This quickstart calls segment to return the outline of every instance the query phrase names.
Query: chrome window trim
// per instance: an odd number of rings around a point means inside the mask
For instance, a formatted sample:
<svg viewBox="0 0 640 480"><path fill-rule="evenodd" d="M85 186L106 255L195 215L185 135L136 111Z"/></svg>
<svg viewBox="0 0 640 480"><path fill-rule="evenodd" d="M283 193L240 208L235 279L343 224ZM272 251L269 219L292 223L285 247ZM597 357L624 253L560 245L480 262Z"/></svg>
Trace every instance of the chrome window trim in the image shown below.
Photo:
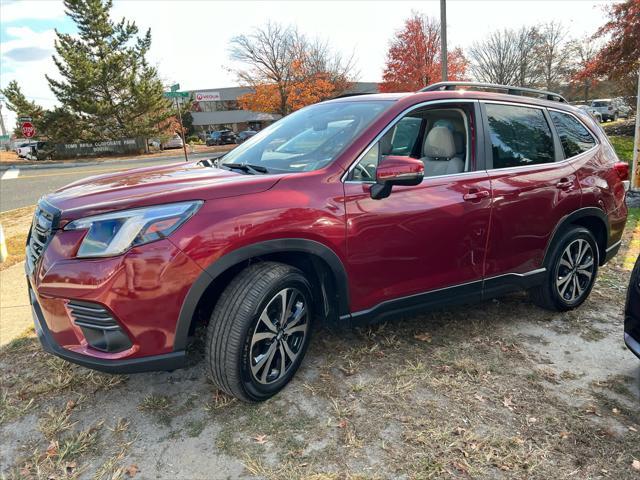
<svg viewBox="0 0 640 480"><path fill-rule="evenodd" d="M517 102L513 102L501 100L489 100L483 99L478 102L485 104L500 104L512 106L532 108L537 109L544 110L549 107L534 104L530 104Z"/></svg>
<svg viewBox="0 0 640 480"><path fill-rule="evenodd" d="M469 176L472 174L486 173L486 170L472 170L472 171L441 175L428 177L424 176L422 182L444 178L459 177ZM344 180L343 183L346 184L376 184L377 182L373 180L366 181L362 180ZM421 185L421 183L415 186Z"/></svg>
<svg viewBox="0 0 640 480"><path fill-rule="evenodd" d="M345 172L340 179L342 183L360 183L358 184L377 183L374 181L347 180L348 177L360 161L377 142L405 116L412 111L421 108L432 105L444 104L477 103L478 99L466 98L462 98L458 99L454 98L449 99L431 100L413 105L407 108L400 113L380 132L378 134L356 158ZM434 177L424 177L427 178L438 178L447 177L461 174L451 174ZM462 172L463 174L470 173L476 173L480 170L475 170L471 172Z"/></svg>
<svg viewBox="0 0 640 480"><path fill-rule="evenodd" d="M601 145L601 144L588 127L586 127L582 121L572 113L559 109L550 107L512 102L492 100L479 100L480 103L488 103L510 105L533 108L544 110L553 110L562 113L566 113L577 119L589 132L596 141L596 142L592 148L572 157L566 158L560 161L513 167L487 169L486 172L511 171L515 170L518 171L539 168L549 165L547 166L561 165L572 162L590 153ZM551 124L548 128L552 129Z"/></svg>

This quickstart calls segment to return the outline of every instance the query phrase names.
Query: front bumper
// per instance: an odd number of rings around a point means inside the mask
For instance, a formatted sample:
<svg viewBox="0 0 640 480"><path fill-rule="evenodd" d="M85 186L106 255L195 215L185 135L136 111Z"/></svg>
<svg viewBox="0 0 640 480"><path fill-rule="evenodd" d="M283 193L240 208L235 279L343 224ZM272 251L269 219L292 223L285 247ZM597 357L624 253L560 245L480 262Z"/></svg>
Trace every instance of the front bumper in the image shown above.
<svg viewBox="0 0 640 480"><path fill-rule="evenodd" d="M131 358L116 360L108 360L67 350L59 346L55 341L44 319L42 310L33 291L29 288L31 307L36 333L45 351L73 363L89 368L109 373L117 373L121 374L153 371L172 370L183 367L186 362L186 351L181 351L139 358Z"/></svg>
<svg viewBox="0 0 640 480"><path fill-rule="evenodd" d="M203 270L166 239L135 248L120 257L84 260L73 258L80 238L75 233L58 230L45 247L41 256L26 266L30 299L36 331L45 351L89 368L112 373L129 373L159 370L172 370L185 365L185 350L175 348L176 328L180 310L191 285ZM121 332L129 340L113 350L102 348L87 334L86 323L74 309L79 305L110 313L109 318L93 318L98 321L107 321L106 329L114 329Z"/></svg>

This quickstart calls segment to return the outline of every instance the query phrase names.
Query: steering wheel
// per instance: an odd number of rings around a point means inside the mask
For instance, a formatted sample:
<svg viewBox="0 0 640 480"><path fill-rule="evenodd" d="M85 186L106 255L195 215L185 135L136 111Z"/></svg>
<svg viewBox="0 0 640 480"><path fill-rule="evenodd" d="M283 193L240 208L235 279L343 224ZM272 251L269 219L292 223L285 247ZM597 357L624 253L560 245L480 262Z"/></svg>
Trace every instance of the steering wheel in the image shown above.
<svg viewBox="0 0 640 480"><path fill-rule="evenodd" d="M374 180L374 179L370 172L366 169L364 165L358 163L355 168L360 171L362 179L363 178L365 178L369 180Z"/></svg>

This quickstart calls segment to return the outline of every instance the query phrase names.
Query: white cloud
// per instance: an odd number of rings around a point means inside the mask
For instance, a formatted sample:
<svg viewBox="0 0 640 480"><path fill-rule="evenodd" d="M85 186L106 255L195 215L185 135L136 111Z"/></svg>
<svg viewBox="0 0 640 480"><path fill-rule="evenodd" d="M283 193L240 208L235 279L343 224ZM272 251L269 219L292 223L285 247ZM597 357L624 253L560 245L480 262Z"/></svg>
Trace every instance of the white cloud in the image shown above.
<svg viewBox="0 0 640 480"><path fill-rule="evenodd" d="M64 6L61 1L49 0L43 0L39 1L4 1L0 2L0 15L3 22L11 22L24 19L60 19L64 17Z"/></svg>
<svg viewBox="0 0 640 480"><path fill-rule="evenodd" d="M45 74L57 77L57 70L51 56L54 50L54 43L56 36L54 30L46 30L42 32L37 32L26 26L19 27L8 27L6 31L11 40L0 43L0 56L2 63L2 68L0 72L0 87L4 89L11 80L17 80L24 93L30 98L46 108L50 108L56 104L56 99L49 89ZM12 127L15 122L15 114L4 109L2 110L7 128Z"/></svg>

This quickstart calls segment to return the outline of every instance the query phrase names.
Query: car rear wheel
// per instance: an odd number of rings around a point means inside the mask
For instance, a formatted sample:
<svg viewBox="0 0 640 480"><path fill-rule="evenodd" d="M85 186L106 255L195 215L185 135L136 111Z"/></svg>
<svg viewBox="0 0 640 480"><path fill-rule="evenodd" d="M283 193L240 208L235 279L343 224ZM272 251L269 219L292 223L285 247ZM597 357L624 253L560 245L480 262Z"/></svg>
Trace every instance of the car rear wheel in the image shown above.
<svg viewBox="0 0 640 480"><path fill-rule="evenodd" d="M573 309L581 305L589 295L596 279L599 261L597 244L592 233L585 228L576 226L564 232L552 248L546 274L545 283L531 290L531 295L534 303L546 309L557 311L565 311Z"/></svg>
<svg viewBox="0 0 640 480"><path fill-rule="evenodd" d="M314 311L310 284L301 271L288 265L272 262L263 262L249 267L236 276L223 292L213 312L207 331L206 356L212 380L221 390L244 401L253 402L266 400L281 390L291 380L302 361L309 343Z"/></svg>

